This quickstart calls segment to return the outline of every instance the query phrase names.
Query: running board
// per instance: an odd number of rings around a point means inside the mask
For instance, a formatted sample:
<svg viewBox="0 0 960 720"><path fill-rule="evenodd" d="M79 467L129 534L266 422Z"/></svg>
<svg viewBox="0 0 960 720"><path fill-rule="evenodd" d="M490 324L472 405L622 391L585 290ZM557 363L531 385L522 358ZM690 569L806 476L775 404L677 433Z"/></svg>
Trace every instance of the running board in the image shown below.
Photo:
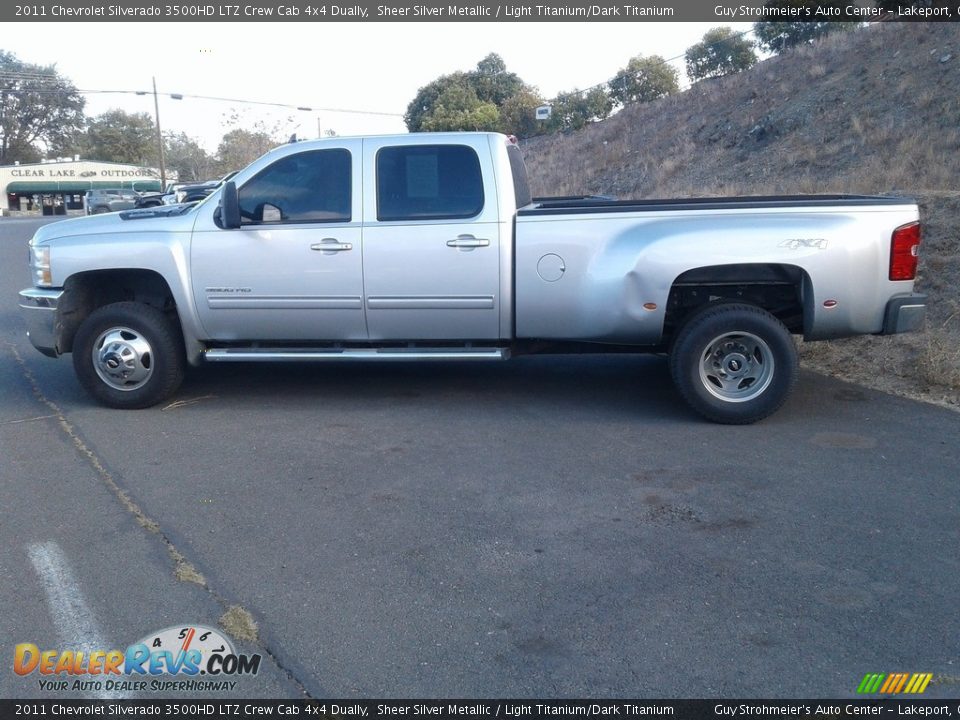
<svg viewBox="0 0 960 720"><path fill-rule="evenodd" d="M380 361L455 360L504 360L510 358L510 350L506 348L467 348L463 349L449 348L351 348L321 349L307 348L303 349L287 348L212 348L205 351L204 356L207 362L329 361Z"/></svg>

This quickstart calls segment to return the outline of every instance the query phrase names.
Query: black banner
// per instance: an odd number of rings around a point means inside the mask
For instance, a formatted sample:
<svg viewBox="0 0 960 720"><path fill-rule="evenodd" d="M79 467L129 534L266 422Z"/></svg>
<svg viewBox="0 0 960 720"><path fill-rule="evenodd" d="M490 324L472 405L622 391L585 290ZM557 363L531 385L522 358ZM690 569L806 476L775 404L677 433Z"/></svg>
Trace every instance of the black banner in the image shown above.
<svg viewBox="0 0 960 720"><path fill-rule="evenodd" d="M960 19L960 0L918 0L914 2L890 2L886 0L778 0L739 3L728 0L675 0L664 2L653 0L537 0L504 3L496 0L344 0L340 2L326 2L322 0L256 0L233 3L200 0L196 2L153 2L145 0L40 0L32 3L4 3L0 9L0 21L49 22L157 21L314 22L474 21L485 22L541 22L548 21L655 22L659 21L738 22L776 21L842 22L903 21L954 21Z"/></svg>
<svg viewBox="0 0 960 720"><path fill-rule="evenodd" d="M192 700L117 700L113 701L47 700L0 701L0 717L5 719L23 717L147 717L170 718L311 718L471 718L640 717L666 717L694 720L700 718L812 718L912 716L917 717L960 717L960 700L870 699L796 700L473 700L241 700L231 701L196 699Z"/></svg>

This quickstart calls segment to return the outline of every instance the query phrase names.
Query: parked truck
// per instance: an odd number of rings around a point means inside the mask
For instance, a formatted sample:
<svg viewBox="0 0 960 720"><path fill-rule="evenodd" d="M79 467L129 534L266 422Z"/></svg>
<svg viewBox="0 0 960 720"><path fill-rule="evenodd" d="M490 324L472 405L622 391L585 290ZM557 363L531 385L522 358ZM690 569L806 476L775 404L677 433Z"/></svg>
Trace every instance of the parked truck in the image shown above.
<svg viewBox="0 0 960 720"><path fill-rule="evenodd" d="M924 322L926 297L913 291L921 236L916 203L903 198L838 195L619 201L603 198L532 198L520 148L503 134L453 133L329 139L285 145L268 152L196 205L136 210L46 224L29 241L33 286L19 293L32 344L48 356L71 353L78 380L97 400L113 408L144 408L175 394L187 366L208 362L314 361L491 361L529 353L611 352L666 353L677 391L698 413L718 423L750 423L770 415L783 404L797 380L798 362L793 334L811 340L912 331Z"/></svg>

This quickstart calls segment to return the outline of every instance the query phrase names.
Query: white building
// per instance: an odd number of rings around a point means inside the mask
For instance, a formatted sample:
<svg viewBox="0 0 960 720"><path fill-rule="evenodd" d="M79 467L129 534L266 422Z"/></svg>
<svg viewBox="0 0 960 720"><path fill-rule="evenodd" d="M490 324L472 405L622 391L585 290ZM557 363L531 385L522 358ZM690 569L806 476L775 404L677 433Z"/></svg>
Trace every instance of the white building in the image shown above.
<svg viewBox="0 0 960 720"><path fill-rule="evenodd" d="M158 169L125 164L74 159L59 159L32 164L17 164L10 166L0 166L0 209L19 210L37 209L45 198L69 209L83 209L83 194L88 190L114 188L144 191L161 191L160 174Z"/></svg>

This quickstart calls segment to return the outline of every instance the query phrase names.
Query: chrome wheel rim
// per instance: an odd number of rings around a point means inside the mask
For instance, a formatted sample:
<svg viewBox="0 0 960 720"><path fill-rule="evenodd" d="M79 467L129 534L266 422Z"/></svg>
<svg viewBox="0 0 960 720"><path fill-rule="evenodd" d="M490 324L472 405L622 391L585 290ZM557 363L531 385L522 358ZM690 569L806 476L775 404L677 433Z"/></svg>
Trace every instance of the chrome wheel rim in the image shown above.
<svg viewBox="0 0 960 720"><path fill-rule="evenodd" d="M728 402L744 402L755 399L765 391L773 379L775 367L773 354L768 344L761 338L750 333L736 332L717 336L704 348L699 365L699 375L704 388L715 397Z"/></svg>
<svg viewBox="0 0 960 720"><path fill-rule="evenodd" d="M139 333L127 327L115 327L107 330L99 336L93 346L92 357L94 367L101 380L113 389L124 391L133 391L143 386L153 374L153 353L149 342Z"/></svg>

